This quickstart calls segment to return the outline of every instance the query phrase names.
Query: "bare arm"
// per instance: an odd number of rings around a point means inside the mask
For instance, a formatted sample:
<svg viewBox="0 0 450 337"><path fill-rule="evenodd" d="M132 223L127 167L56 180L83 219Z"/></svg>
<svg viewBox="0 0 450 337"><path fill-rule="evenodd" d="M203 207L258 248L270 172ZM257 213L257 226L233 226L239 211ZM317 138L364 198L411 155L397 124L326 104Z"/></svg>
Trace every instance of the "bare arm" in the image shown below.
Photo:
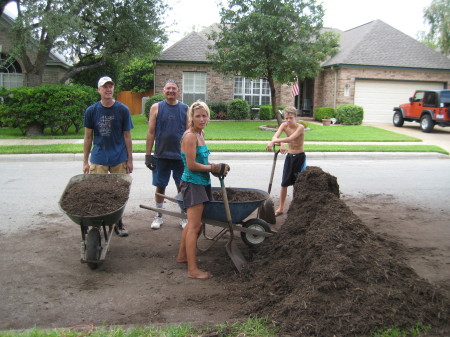
<svg viewBox="0 0 450 337"><path fill-rule="evenodd" d="M84 140L83 151L83 173L87 174L88 173L90 168L89 161L89 157L92 145L93 137L93 129L87 128L85 128Z"/></svg>
<svg viewBox="0 0 450 337"><path fill-rule="evenodd" d="M272 138L270 142L267 144L266 149L269 151L271 151L274 145L277 144L281 146L281 151L283 154L286 150L284 144L279 141L279 137L285 129L286 125L285 123L282 123L279 127L275 134Z"/></svg>
<svg viewBox="0 0 450 337"><path fill-rule="evenodd" d="M128 131L124 131L123 134L127 151L128 156L127 161L127 173L132 173L133 171L133 159L132 146L132 142L131 133L129 129Z"/></svg>
<svg viewBox="0 0 450 337"><path fill-rule="evenodd" d="M297 128L292 134L287 137L283 138L272 138L272 142L273 141L277 143L288 143L296 141L304 132L304 126L299 124Z"/></svg>
<svg viewBox="0 0 450 337"><path fill-rule="evenodd" d="M156 124L156 120L158 112L158 103L154 103L151 107L150 109L148 125L148 131L146 139L146 155L150 155L151 154L155 139Z"/></svg>

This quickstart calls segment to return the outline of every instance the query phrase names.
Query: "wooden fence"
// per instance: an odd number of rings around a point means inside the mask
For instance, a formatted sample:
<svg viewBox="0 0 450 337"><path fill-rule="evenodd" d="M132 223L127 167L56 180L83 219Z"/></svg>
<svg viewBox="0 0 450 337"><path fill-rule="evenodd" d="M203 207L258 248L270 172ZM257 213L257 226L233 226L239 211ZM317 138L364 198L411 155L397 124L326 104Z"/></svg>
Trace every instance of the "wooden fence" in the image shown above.
<svg viewBox="0 0 450 337"><path fill-rule="evenodd" d="M132 115L139 114L143 113L142 98L145 97L153 96L153 90L150 90L144 93L133 93L130 91L123 91L118 93L117 96L117 101L118 101L128 106Z"/></svg>

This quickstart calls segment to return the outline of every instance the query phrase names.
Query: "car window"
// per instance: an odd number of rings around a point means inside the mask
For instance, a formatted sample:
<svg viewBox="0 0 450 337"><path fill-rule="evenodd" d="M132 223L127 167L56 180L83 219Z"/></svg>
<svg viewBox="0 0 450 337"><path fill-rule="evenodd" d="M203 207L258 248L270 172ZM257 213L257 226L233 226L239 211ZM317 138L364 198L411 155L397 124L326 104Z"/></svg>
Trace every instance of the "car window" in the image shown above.
<svg viewBox="0 0 450 337"><path fill-rule="evenodd" d="M425 92L417 92L414 97L413 100L415 102L419 102L423 99L424 93Z"/></svg>

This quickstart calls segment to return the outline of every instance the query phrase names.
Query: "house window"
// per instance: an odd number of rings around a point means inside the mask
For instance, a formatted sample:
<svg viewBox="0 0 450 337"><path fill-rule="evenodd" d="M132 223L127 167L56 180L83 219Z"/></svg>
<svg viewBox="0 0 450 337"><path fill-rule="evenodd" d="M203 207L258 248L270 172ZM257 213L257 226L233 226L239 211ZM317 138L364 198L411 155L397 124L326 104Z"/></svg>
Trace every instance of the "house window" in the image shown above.
<svg viewBox="0 0 450 337"><path fill-rule="evenodd" d="M234 84L234 99L243 99L247 101L250 105L260 105L271 104L271 96L269 82L264 79L258 79L254 80L243 77L235 77Z"/></svg>
<svg viewBox="0 0 450 337"><path fill-rule="evenodd" d="M1 52L0 57L0 85L8 89L24 86L24 77L19 63L14 59L9 57Z"/></svg>
<svg viewBox="0 0 450 337"><path fill-rule="evenodd" d="M189 105L198 100L205 101L206 97L206 73L202 72L183 72L183 102Z"/></svg>

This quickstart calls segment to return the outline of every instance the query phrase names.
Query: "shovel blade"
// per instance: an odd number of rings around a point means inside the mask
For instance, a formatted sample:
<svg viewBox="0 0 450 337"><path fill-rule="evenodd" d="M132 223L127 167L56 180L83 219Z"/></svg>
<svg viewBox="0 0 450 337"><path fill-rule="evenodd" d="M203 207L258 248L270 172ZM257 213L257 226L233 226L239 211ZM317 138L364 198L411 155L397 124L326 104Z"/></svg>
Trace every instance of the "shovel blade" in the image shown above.
<svg viewBox="0 0 450 337"><path fill-rule="evenodd" d="M234 265L238 272L241 272L243 268L247 263L247 261L243 255L241 251L234 240L232 240L226 243L226 250Z"/></svg>
<svg viewBox="0 0 450 337"><path fill-rule="evenodd" d="M273 199L269 198L263 202L260 206L258 210L258 217L263 220L272 225L276 224L276 221L275 212Z"/></svg>

